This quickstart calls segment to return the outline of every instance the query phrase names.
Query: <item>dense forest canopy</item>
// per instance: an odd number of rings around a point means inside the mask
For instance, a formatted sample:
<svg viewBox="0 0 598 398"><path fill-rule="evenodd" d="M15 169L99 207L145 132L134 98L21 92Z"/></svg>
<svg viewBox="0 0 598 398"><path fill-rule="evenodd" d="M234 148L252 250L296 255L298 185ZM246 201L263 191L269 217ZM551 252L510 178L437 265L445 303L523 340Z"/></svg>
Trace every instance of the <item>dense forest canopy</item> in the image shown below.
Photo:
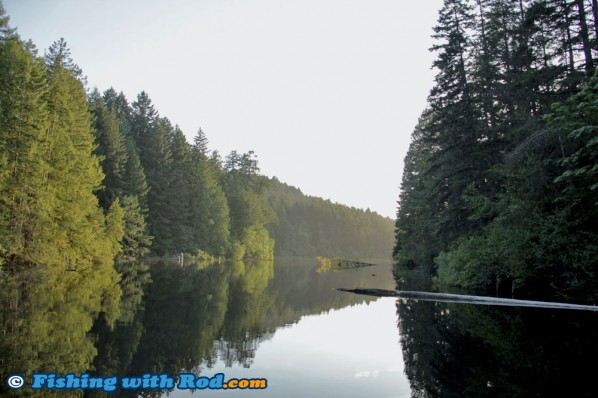
<svg viewBox="0 0 598 398"><path fill-rule="evenodd" d="M595 0L445 0L434 31L436 80L425 109L412 135L412 142L406 157L396 224L396 243L393 254L400 266L425 269L442 283L464 287L511 293L589 297L596 300L598 244L596 224L598 201L598 77L595 73L598 33L598 6Z"/></svg>
<svg viewBox="0 0 598 398"><path fill-rule="evenodd" d="M148 94L142 91L132 102L112 87L102 92L97 89L89 90L80 68L75 64L64 39L57 40L41 57L32 42L24 42L10 25L0 3L0 266L11 272L34 266L44 266L64 270L104 270L107 282L116 278L112 263L115 258L128 261L145 256L162 256L188 253L207 258L239 258L272 259L277 239L281 239L277 254L296 255L336 255L386 258L392 247L391 221L371 212L332 204L315 198L307 198L291 187L282 188L282 183L261 175L256 154L232 152L224 157L209 149L207 136L200 128L190 144L180 128L158 112Z"/></svg>

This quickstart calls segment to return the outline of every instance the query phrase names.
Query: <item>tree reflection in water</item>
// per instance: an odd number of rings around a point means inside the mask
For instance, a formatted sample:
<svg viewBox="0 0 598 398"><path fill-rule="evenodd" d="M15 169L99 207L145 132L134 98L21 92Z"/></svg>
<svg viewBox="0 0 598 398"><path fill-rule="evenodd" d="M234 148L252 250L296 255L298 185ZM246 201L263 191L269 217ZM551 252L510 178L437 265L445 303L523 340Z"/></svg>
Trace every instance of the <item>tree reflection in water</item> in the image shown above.
<svg viewBox="0 0 598 398"><path fill-rule="evenodd" d="M563 310L493 307L464 304L453 304L399 300L397 304L398 325L405 364L405 370L411 385L413 397L502 397L561 396L594 397L596 392L594 367L588 366L598 354L598 317L593 313Z"/></svg>
<svg viewBox="0 0 598 398"><path fill-rule="evenodd" d="M16 374L30 375L36 372L51 372L59 374L88 372L93 375L140 375L151 372L173 375L187 371L203 373L221 360L226 366L251 367L257 349L263 341L271 339L278 328L298 322L302 316L320 313L358 303L369 302L373 298L337 293L336 287L367 285L374 278L370 270L353 270L329 274L316 273L317 263L312 259L277 259L277 266L272 262L229 262L218 264L187 264L183 266L167 262L143 263L128 263L117 265L121 276L119 286L116 273L89 275L87 279L75 272L58 275L30 275L26 281L2 277L0 295L3 309L0 314L4 335L0 342L2 375ZM44 396L76 396L103 397L111 394L101 391L44 391ZM32 390L1 390L9 396L28 396ZM138 396L139 391L119 391L119 396ZM162 391L142 391L142 396L160 396ZM100 292L93 286L102 286Z"/></svg>

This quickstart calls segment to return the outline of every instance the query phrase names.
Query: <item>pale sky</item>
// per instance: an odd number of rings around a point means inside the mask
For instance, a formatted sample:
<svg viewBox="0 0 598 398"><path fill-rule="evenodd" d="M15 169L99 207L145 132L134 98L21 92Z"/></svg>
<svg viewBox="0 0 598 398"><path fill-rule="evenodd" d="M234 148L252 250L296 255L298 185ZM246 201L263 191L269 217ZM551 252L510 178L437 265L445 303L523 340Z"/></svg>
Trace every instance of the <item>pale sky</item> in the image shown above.
<svg viewBox="0 0 598 398"><path fill-rule="evenodd" d="M24 39L31 39L42 52L54 41L62 37L67 41L73 58L87 77L89 87L103 91L110 87L124 92L131 103L142 89L147 92L160 114L181 127L190 141L200 126L206 134L212 150L218 150L223 156L234 150L241 152L252 150L257 154L262 173L297 187L305 193L363 209L369 208L391 218L395 217L404 157L408 148L410 137L433 83L431 33L443 0L408 1L399 0L3 0L11 24Z"/></svg>

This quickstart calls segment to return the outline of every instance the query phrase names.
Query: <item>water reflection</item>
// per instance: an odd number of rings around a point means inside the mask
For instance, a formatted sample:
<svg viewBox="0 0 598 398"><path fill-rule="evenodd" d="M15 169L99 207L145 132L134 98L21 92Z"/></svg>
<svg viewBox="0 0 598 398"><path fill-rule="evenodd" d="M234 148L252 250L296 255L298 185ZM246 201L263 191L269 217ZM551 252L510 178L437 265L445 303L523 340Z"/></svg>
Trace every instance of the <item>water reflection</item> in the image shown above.
<svg viewBox="0 0 598 398"><path fill-rule="evenodd" d="M118 369L117 374L136 374L146 372L176 374L180 371L211 367L216 360L223 360L228 367L236 364L246 367L250 366L260 343L271 338L277 328L296 322L303 316L370 300L366 298L339 294L333 290L340 283L358 283L372 277L367 273L350 273L338 277L318 275L311 260L289 259L280 261L275 267L274 262L239 262L206 266L174 267L170 264L156 264L150 268L153 282L147 290L143 319L144 332L129 369Z"/></svg>
<svg viewBox="0 0 598 398"><path fill-rule="evenodd" d="M361 396L466 397L595 396L593 360L598 356L598 314L563 310L507 308L429 302L382 300L335 291L339 287L370 287L390 289L395 286L388 270L365 268L329 273L317 273L314 260L278 259L272 262L177 265L165 263L119 265L120 280L108 270L57 273L31 272L0 278L0 373L4 375L43 372L130 376L151 372L173 375L183 372L211 375L222 371L229 377L266 377L279 384L260 392L260 396ZM43 396L73 396L106 397L115 393L80 391L44 391ZM165 396L163 391L118 391L118 396ZM31 390L7 390L3 382L0 386L2 396L31 396ZM399 289L427 290L427 285L415 286L402 276ZM174 390L172 396L188 397L191 392ZM398 335L394 325L398 313Z"/></svg>
<svg viewBox="0 0 598 398"><path fill-rule="evenodd" d="M112 284L103 282L104 289L98 294L93 288L99 276L85 280L79 275L70 274L29 276L26 281L3 277L0 297L3 307L1 315L3 337L0 344L0 363L2 375L48 372L59 374L88 372L94 375L141 375L149 372L176 375L181 372L204 373L218 363L228 367L248 368L252 366L258 348L272 337L279 328L296 323L305 315L317 314L375 300L367 297L339 293L334 289L340 286L375 286L381 288L391 288L393 284L389 274L376 276L371 270L354 270L330 274L317 274L315 260L297 259L279 259L275 262L235 262L219 264L191 264L182 267L172 263L135 264L131 263L118 265L121 278L119 289L113 274ZM79 391L69 395L96 397L112 395L101 391ZM32 390L5 390L4 384L1 391L11 396L30 395ZM69 396L66 391L44 391L44 396ZM138 396L140 391L119 391L118 396ZM161 396L161 391L143 391L142 396Z"/></svg>
<svg viewBox="0 0 598 398"><path fill-rule="evenodd" d="M118 276L112 268L103 268L99 267L71 272L52 271L45 269L33 269L24 271L17 275L3 274L0 280L0 374L4 377L13 374L29 375L34 372L81 373L89 369L92 361L98 352L93 340L88 333L100 313L104 313L104 322L109 328L121 314L119 307L121 299L121 290L117 284ZM0 390L1 396L27 396L32 393L26 389L20 390L8 390L2 379ZM49 391L44 396L75 396L79 393Z"/></svg>
<svg viewBox="0 0 598 398"><path fill-rule="evenodd" d="M596 368L593 363L598 354L598 314L563 310L488 307L465 304L454 304L408 301L397 301L398 323L406 373L410 383L413 397L540 397L557 396L594 397L597 390L594 379Z"/></svg>

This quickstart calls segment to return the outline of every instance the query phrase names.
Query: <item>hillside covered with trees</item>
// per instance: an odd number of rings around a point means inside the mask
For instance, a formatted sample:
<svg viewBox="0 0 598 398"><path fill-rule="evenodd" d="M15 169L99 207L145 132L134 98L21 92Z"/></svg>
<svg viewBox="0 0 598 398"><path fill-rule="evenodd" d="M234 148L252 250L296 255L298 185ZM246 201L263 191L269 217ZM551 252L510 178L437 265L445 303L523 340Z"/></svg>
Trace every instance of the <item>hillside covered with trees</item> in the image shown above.
<svg viewBox="0 0 598 398"><path fill-rule="evenodd" d="M596 1L570 0L445 0L434 29L436 82L415 130L405 162L396 228L396 243L393 254L400 267L424 269L427 273L437 276L440 283L507 294L555 296L597 299L598 211L598 78L595 74L598 32L598 7Z"/></svg>
<svg viewBox="0 0 598 398"><path fill-rule="evenodd" d="M299 189L280 182L275 178L270 180L267 195L268 202L276 214L276 221L268 225L268 229L275 238L275 254L290 256L337 256L349 258L386 258L390 256L393 244L393 221L367 209L366 211L338 204L316 197L304 195Z"/></svg>
<svg viewBox="0 0 598 398"><path fill-rule="evenodd" d="M38 265L64 270L105 270L107 281L115 278L112 262L115 258L128 261L147 256L163 256L187 253L207 258L235 258L272 259L276 240L280 242L276 253L290 255L318 255L385 256L390 253L392 236L391 222L374 213L332 204L316 198L306 198L295 189L260 175L256 154L232 152L224 157L208 148L208 139L200 128L190 144L180 128L158 112L147 93L142 91L132 102L113 88L101 92L97 89L89 90L82 72L72 59L64 39L57 40L42 57L33 44L25 41L9 26L9 21L0 3L0 266L11 272Z"/></svg>

